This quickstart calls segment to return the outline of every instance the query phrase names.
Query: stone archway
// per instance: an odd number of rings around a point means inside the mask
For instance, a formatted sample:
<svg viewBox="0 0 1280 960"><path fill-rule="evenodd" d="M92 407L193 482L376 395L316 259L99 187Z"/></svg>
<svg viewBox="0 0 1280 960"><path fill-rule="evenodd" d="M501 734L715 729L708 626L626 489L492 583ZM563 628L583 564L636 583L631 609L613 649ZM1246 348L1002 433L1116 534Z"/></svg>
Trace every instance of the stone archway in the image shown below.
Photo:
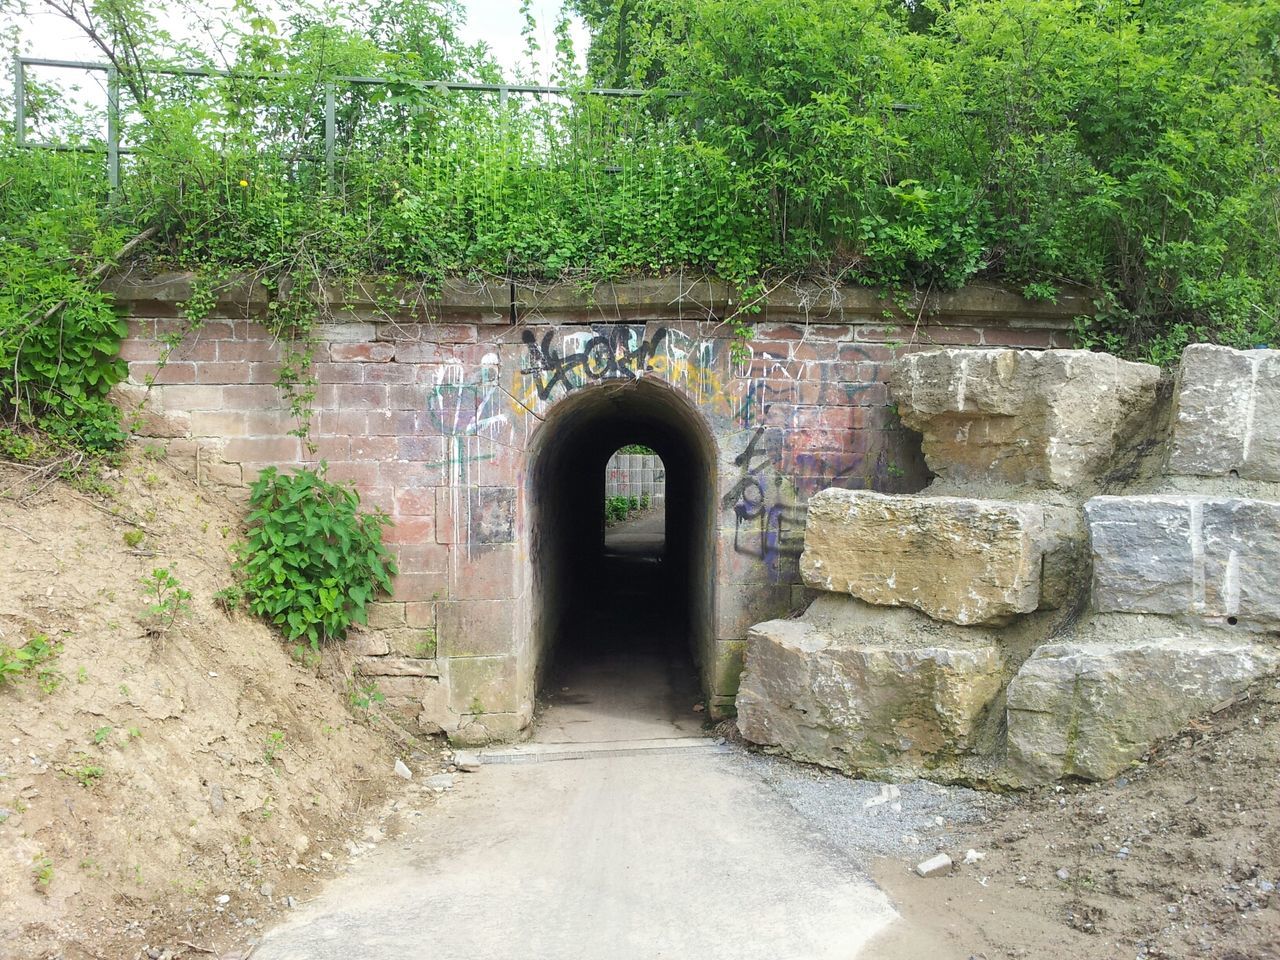
<svg viewBox="0 0 1280 960"><path fill-rule="evenodd" d="M617 689L642 698L642 674L688 668L690 684L685 688L672 676L665 690L652 695L692 698L709 689L714 661L714 610L717 459L715 440L696 407L675 389L657 379L607 381L580 389L554 406L531 440L526 490L530 539L533 665L537 685L544 687L549 676L563 677L589 661L597 676L619 680L619 672L631 673ZM666 468L665 545L660 559L606 557L603 509L605 465L618 447L634 443L653 448Z"/></svg>

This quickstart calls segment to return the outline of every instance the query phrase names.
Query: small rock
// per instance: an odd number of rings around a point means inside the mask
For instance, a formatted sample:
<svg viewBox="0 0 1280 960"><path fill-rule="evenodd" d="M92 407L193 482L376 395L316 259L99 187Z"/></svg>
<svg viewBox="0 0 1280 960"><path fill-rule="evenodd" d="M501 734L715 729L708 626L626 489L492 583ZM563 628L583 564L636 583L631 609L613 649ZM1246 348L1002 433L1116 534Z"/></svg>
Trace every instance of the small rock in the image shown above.
<svg viewBox="0 0 1280 960"><path fill-rule="evenodd" d="M395 775L405 780L410 780L412 777L412 773L408 767L399 759L396 759L394 767L394 771Z"/></svg>
<svg viewBox="0 0 1280 960"><path fill-rule="evenodd" d="M274 894L274 884L267 882L261 885L259 889L259 893L262 897L271 898Z"/></svg>
<svg viewBox="0 0 1280 960"><path fill-rule="evenodd" d="M332 854L327 851L321 851L320 858L325 861L332 861L333 857Z"/></svg>
<svg viewBox="0 0 1280 960"><path fill-rule="evenodd" d="M1117 859L1127 859L1130 855L1130 851L1128 847L1122 847L1115 855Z"/></svg>
<svg viewBox="0 0 1280 960"><path fill-rule="evenodd" d="M284 899L284 905L289 909L294 909L297 905L297 900L292 896L286 896Z"/></svg>
<svg viewBox="0 0 1280 960"><path fill-rule="evenodd" d="M220 905L224 905L228 904L230 900L230 896L226 894L221 894L223 895L219 895L215 898L215 902Z"/></svg>
<svg viewBox="0 0 1280 960"><path fill-rule="evenodd" d="M223 789L221 785L217 783L212 783L209 789L209 802L211 810L214 815L219 815L222 811L224 807L224 800Z"/></svg>
<svg viewBox="0 0 1280 960"><path fill-rule="evenodd" d="M427 778L424 782L425 786L430 789L442 791L450 789L454 786L454 779L452 775L448 774L437 774Z"/></svg>
<svg viewBox="0 0 1280 960"><path fill-rule="evenodd" d="M943 875L949 873L953 865L951 858L946 853L941 853L920 863L915 867L915 871L920 877L928 878Z"/></svg>
<svg viewBox="0 0 1280 960"><path fill-rule="evenodd" d="M692 708L694 712L703 712L705 709L705 705L701 703L695 703Z"/></svg>
<svg viewBox="0 0 1280 960"><path fill-rule="evenodd" d="M474 772L480 769L482 761L478 754L468 751L459 751L454 754L453 762L457 769L464 772Z"/></svg>
<svg viewBox="0 0 1280 960"><path fill-rule="evenodd" d="M1258 884L1258 888L1260 892L1269 894L1275 891L1276 887L1275 883L1270 881L1262 880Z"/></svg>
<svg viewBox="0 0 1280 960"><path fill-rule="evenodd" d="M973 849L968 849L963 859L963 863L967 865L975 864L985 857L985 853L981 853Z"/></svg>
<svg viewBox="0 0 1280 960"><path fill-rule="evenodd" d="M1070 880L1070 872L1065 868L1060 868L1056 871L1055 875L1058 880L1065 883Z"/></svg>

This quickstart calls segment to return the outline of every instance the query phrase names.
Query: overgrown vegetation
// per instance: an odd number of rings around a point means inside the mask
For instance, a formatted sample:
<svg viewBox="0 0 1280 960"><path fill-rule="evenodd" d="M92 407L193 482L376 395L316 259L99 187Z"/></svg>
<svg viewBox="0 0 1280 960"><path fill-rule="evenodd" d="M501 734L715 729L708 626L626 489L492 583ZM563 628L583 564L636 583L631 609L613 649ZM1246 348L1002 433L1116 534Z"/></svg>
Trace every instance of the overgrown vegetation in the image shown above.
<svg viewBox="0 0 1280 960"><path fill-rule="evenodd" d="M152 0L101 0L68 7L121 72L127 157L121 190L109 201L100 157L15 150L12 129L0 127L0 388L7 420L34 420L84 448L111 448L121 431L103 395L124 373L115 351L122 328L95 283L130 238L145 237L129 254L222 276L248 269L274 294L268 323L291 344L281 375L306 434L314 283L370 274L419 278L427 291L448 273L597 278L666 270L716 273L740 284L746 309L733 322L749 335L752 303L774 284L802 275L899 289L955 287L982 277L1014 282L1033 297L1053 297L1066 282L1097 289L1097 311L1078 323L1080 343L1168 363L1186 342L1208 338L1238 346L1274 343L1280 290L1280 99L1280 0L627 0L576 0L593 33L587 76L577 75L564 23L557 28L552 73L568 85L625 84L689 93L608 100L583 93L555 99L440 92L431 80L499 78L486 52L457 42L458 8L428 0L380 0L360 12L286 5L277 21L248 1L207 32L222 38L216 51L166 36ZM29 82L29 133L86 140L98 119L72 116L35 73ZM146 69L175 61L232 66L239 78L162 77ZM326 169L323 114L328 81L336 96L334 175ZM344 75L379 76L384 85L337 82ZM197 323L212 303L206 295L188 306Z"/></svg>
<svg viewBox="0 0 1280 960"><path fill-rule="evenodd" d="M647 510L650 506L650 497L646 494L639 496L609 496L605 498L605 516L606 524L610 525L626 521L632 513Z"/></svg>
<svg viewBox="0 0 1280 960"><path fill-rule="evenodd" d="M240 590L249 609L279 627L288 640L305 643L315 651L323 641L341 639L352 623L365 623L367 606L380 590L390 592L396 566L382 542L382 528L391 521L383 512L362 513L354 489L326 480L322 472L303 469L284 475L271 468L263 471L251 487L247 539L239 547Z"/></svg>

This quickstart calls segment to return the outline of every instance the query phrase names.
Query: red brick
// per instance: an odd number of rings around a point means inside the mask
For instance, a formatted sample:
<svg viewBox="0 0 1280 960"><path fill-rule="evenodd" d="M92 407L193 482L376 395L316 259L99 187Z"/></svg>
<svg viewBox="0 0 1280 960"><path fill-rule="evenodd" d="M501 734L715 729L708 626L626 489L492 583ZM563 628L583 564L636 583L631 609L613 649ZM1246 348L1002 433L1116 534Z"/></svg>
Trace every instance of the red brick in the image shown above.
<svg viewBox="0 0 1280 960"><path fill-rule="evenodd" d="M380 483L397 489L404 488L416 488L438 486L445 482L445 463L441 461L430 462L398 460L387 460L376 463Z"/></svg>
<svg viewBox="0 0 1280 960"><path fill-rule="evenodd" d="M313 422L317 435L334 435L355 436L364 435L367 431L370 418L376 415L358 411L336 410L318 410Z"/></svg>
<svg viewBox="0 0 1280 960"><path fill-rule="evenodd" d="M257 410L262 409L288 408L289 404L283 390L274 384L233 384L223 388L224 403L231 409Z"/></svg>
<svg viewBox="0 0 1280 960"><path fill-rule="evenodd" d="M248 365L241 363L224 363L207 361L194 364L197 383L238 384L247 382L246 376L249 372Z"/></svg>
<svg viewBox="0 0 1280 960"><path fill-rule="evenodd" d="M458 542L459 525L455 521L456 514L455 505L461 506L465 505L466 492L457 487L435 487L436 504L435 508L436 536L437 543L452 544Z"/></svg>
<svg viewBox="0 0 1280 960"><path fill-rule="evenodd" d="M988 327L983 329L983 343L988 346L1001 346L1038 349L1047 349L1053 345L1053 335L1052 331L1036 330L1024 330Z"/></svg>
<svg viewBox="0 0 1280 960"><path fill-rule="evenodd" d="M155 322L151 319L140 319L136 317L130 317L127 321L127 329L126 338L152 342L155 338Z"/></svg>
<svg viewBox="0 0 1280 960"><path fill-rule="evenodd" d="M360 494L362 507L367 510L377 509L389 515L394 511L394 500L392 488L381 486L370 486L366 485L360 488Z"/></svg>
<svg viewBox="0 0 1280 960"><path fill-rule="evenodd" d="M387 387L379 384L321 384L317 390L317 401L319 406L330 409L343 409L376 410L385 407Z"/></svg>
<svg viewBox="0 0 1280 960"><path fill-rule="evenodd" d="M378 465L373 463L356 463L348 461L341 461L328 463L328 477L335 482L348 482L353 483L360 489L373 489L379 486L379 472Z"/></svg>
<svg viewBox="0 0 1280 960"><path fill-rule="evenodd" d="M454 549L452 555L452 567L450 579L450 598L455 599L506 599L516 595L516 552L514 546L503 544L484 546L472 545L469 550Z"/></svg>
<svg viewBox="0 0 1280 960"><path fill-rule="evenodd" d="M450 357L448 350L435 343L410 341L410 342L395 342L395 358L396 362L413 364L426 363L436 363Z"/></svg>
<svg viewBox="0 0 1280 960"><path fill-rule="evenodd" d="M978 345L982 343L982 331L973 328L929 325L920 327L916 333L913 341L939 345Z"/></svg>
<svg viewBox="0 0 1280 960"><path fill-rule="evenodd" d="M384 542L401 544L410 543L423 543L434 539L434 532L435 528L433 519L424 517L401 517L394 519L393 524L385 529L383 535Z"/></svg>
<svg viewBox="0 0 1280 960"><path fill-rule="evenodd" d="M329 350L331 359L335 362L358 362L385 363L391 361L395 355L395 348L392 344L379 342L368 343L337 343L331 344Z"/></svg>
<svg viewBox="0 0 1280 960"><path fill-rule="evenodd" d="M395 551L398 565L401 572L410 574L425 573L442 573L448 570L449 547L434 542L433 530L428 530L426 540L406 540L396 544ZM429 525L429 521L414 520L415 524L421 522ZM397 520L397 526L402 522Z"/></svg>
<svg viewBox="0 0 1280 960"><path fill-rule="evenodd" d="M839 345L838 360L846 362L886 362L894 358L891 350L882 345L866 343L842 343Z"/></svg>
<svg viewBox="0 0 1280 960"><path fill-rule="evenodd" d="M318 382L324 384L334 383L341 384L357 384L363 382L363 370L362 365L347 363L322 363L314 363L311 368L311 372Z"/></svg>
<svg viewBox="0 0 1280 960"><path fill-rule="evenodd" d="M316 436L311 438L311 442L314 448L312 453L315 458L327 461L344 461L350 459L351 438L344 436Z"/></svg>
<svg viewBox="0 0 1280 960"><path fill-rule="evenodd" d="M474 343L477 338L476 327L472 325L458 324L431 324L423 326L426 338L438 343Z"/></svg>
<svg viewBox="0 0 1280 960"><path fill-rule="evenodd" d="M126 361L154 361L158 359L162 348L160 344L152 339L126 339L122 342L119 357Z"/></svg>
<svg viewBox="0 0 1280 960"><path fill-rule="evenodd" d="M198 333L204 339L221 341L233 339L233 324L226 321L205 321L200 327Z"/></svg>
<svg viewBox="0 0 1280 960"><path fill-rule="evenodd" d="M388 436L352 436L350 444L351 455L350 460L388 460L397 456L397 438Z"/></svg>
<svg viewBox="0 0 1280 960"><path fill-rule="evenodd" d="M852 394L853 404L859 406L882 406L891 403L888 385L882 382L871 383L859 382L847 385L847 389Z"/></svg>
<svg viewBox="0 0 1280 960"><path fill-rule="evenodd" d="M422 387L417 385L403 385L397 384L383 387L386 392L383 406L390 410L412 410L417 411L425 406L426 398Z"/></svg>
<svg viewBox="0 0 1280 960"><path fill-rule="evenodd" d="M436 436L401 436L396 438L397 446L396 457L401 460L416 461L440 462L444 459L443 446L443 438Z"/></svg>
<svg viewBox="0 0 1280 960"><path fill-rule="evenodd" d="M437 488L410 488L402 490L396 490L394 496L394 507L397 515L431 517L435 516Z"/></svg>
<svg viewBox="0 0 1280 960"><path fill-rule="evenodd" d="M230 340L217 341L217 360L225 362L269 362L278 361L280 352L279 345L263 340L240 341Z"/></svg>
<svg viewBox="0 0 1280 960"><path fill-rule="evenodd" d="M364 369L364 376L365 382L376 383L401 384L410 384L416 381L416 371L413 365L397 364L367 364Z"/></svg>
<svg viewBox="0 0 1280 960"><path fill-rule="evenodd" d="M805 335L805 327L794 324L761 324L754 329L755 336L763 340L773 339L778 340L799 340Z"/></svg>
<svg viewBox="0 0 1280 960"><path fill-rule="evenodd" d="M273 342L277 340L277 336L260 323L247 321L235 321L233 325L232 339L241 340L264 340Z"/></svg>
<svg viewBox="0 0 1280 960"><path fill-rule="evenodd" d="M826 361L833 361L839 358L839 345L832 341L821 341L807 340L793 343L792 358L798 360L813 361L817 360Z"/></svg>
<svg viewBox="0 0 1280 960"><path fill-rule="evenodd" d="M193 335L188 335L174 347L170 354L171 359L176 359L192 361L216 361L218 354L218 341L209 340Z"/></svg>
<svg viewBox="0 0 1280 960"><path fill-rule="evenodd" d="M378 410L367 413L367 433L372 435L389 436L396 436L416 434L418 429L418 417L414 411L385 410Z"/></svg>

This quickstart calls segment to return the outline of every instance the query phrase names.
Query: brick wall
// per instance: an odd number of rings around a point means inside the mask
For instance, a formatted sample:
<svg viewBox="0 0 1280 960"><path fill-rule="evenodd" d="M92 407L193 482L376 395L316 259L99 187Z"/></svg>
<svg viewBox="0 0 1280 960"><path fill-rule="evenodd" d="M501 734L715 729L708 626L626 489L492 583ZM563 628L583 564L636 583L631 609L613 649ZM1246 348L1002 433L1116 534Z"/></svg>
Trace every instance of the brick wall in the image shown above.
<svg viewBox="0 0 1280 960"><path fill-rule="evenodd" d="M584 292L575 286L523 292L505 284L447 286L440 299L392 315L348 292L318 331L313 451L289 432L296 426L275 383L281 348L259 322L266 293L245 284L227 289L212 317L157 369L162 336L185 328L178 305L189 292L189 277L118 280L113 286L131 327L124 349L132 382L121 392L133 403L153 376L142 431L168 440L169 453L205 481L232 486L250 482L263 467L328 463L330 477L355 483L366 503L384 508L395 521L387 533L401 567L394 594L375 611L376 636L362 638L363 670L387 680L397 701L430 725L470 738L511 736L531 718L536 670L527 638L533 602L527 545L529 443L561 399L603 384L640 377L661 379L695 405L716 443L715 652L701 667L713 711L731 707L745 629L802 601L797 572L807 498L827 486L902 491L918 490L927 479L917 439L898 423L887 389L888 364L897 356L936 345L1066 347L1071 316L1085 309L1080 298L1064 297L1058 305L1031 304L1000 288L978 288L897 309L864 290L797 287L772 296L745 356L735 356L729 328L717 318L731 311L732 291L716 284L659 280Z"/></svg>

